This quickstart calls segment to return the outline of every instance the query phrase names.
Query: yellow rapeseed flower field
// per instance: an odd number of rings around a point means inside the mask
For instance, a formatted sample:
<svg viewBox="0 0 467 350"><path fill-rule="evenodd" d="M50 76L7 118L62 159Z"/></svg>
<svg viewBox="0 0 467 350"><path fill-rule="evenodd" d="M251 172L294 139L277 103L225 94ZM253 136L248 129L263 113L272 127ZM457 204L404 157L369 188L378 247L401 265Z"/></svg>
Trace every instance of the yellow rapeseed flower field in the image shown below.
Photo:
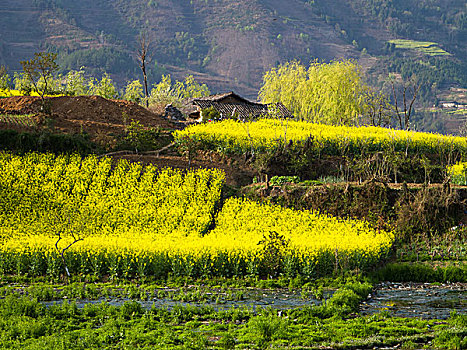
<svg viewBox="0 0 467 350"><path fill-rule="evenodd" d="M306 211L299 211L237 198L229 198L220 209L221 191L225 175L219 170L198 169L185 172L120 161L115 165L107 158L34 154L19 156L3 153L0 157L0 170L4 176L0 188L0 273L22 273L33 270L37 274L56 274L61 265L60 254L64 254L73 272L132 276L173 274L196 276L220 275L225 276L252 274L263 275L262 269L267 269L267 258L273 248L274 254L284 256L282 270L294 274L310 271L321 265L324 269L365 267L373 264L388 254L394 238L392 233L375 231L363 221L339 219ZM281 250L275 250L272 232L282 240Z"/></svg>
<svg viewBox="0 0 467 350"><path fill-rule="evenodd" d="M467 142L466 138L427 133L368 126L336 126L290 120L270 119L266 118L250 122L243 122L230 119L216 122L194 125L175 133L175 139L181 144L188 139L199 142L204 147L228 153L242 153L252 149L260 151L276 148L291 141L295 144L306 141L315 149L324 153L337 155L354 154L360 154L368 152L389 151L431 153L440 153L454 151L467 154Z"/></svg>

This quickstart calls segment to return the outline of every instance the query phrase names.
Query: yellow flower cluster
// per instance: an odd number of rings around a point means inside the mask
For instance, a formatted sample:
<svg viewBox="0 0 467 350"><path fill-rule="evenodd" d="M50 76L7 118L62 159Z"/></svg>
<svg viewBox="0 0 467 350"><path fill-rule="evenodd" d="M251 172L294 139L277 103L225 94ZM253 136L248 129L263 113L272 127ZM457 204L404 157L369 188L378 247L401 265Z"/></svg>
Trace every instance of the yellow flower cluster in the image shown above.
<svg viewBox="0 0 467 350"><path fill-rule="evenodd" d="M409 152L417 151L430 153L456 150L463 154L467 153L467 142L466 138L418 132L391 129L379 127L365 126L360 127L352 126L336 126L289 120L268 119L266 118L251 122L241 122L229 119L218 122L195 125L175 133L176 140L181 143L188 139L195 140L217 150L224 150L232 153L243 152L252 148L259 150L273 149L290 141L296 142L308 140L314 148L338 154L393 150Z"/></svg>
<svg viewBox="0 0 467 350"><path fill-rule="evenodd" d="M5 97L20 96L24 96L26 95L22 92L18 90L10 89L0 89L0 97ZM33 91L32 91L26 96L36 96L36 97L40 96L37 92ZM45 95L49 97L54 96L64 96L62 95Z"/></svg>
<svg viewBox="0 0 467 350"><path fill-rule="evenodd" d="M459 162L451 166L448 166L447 171L451 176L451 179L452 183L459 185L467 185L467 162Z"/></svg>
<svg viewBox="0 0 467 350"><path fill-rule="evenodd" d="M73 242L67 253L85 256L91 253L109 262L112 256L131 256L133 263L150 256L165 256L165 268L172 269L177 259L182 259L187 266L214 266L214 261L223 261L216 269L231 270L240 259L245 267L251 261L261 261L267 253L270 233L275 231L283 242L281 254L298 257L302 262L306 260L317 262L326 251L336 258L355 256L357 260L375 262L388 253L394 239L393 233L377 232L362 221L339 219L309 211L299 211L237 198L228 199L216 216L215 209L219 203L225 174L218 170L197 170L184 172L122 161L113 166L110 159L92 156L82 159L78 156L59 156L31 154L22 157L5 154L0 154L0 171L4 174L0 194L0 253L30 257L40 251L45 259L57 253L55 246L57 242L60 252ZM74 268L80 270L80 262Z"/></svg>
<svg viewBox="0 0 467 350"><path fill-rule="evenodd" d="M17 96L21 96L21 95L20 91L16 90L0 89L0 97L6 97Z"/></svg>

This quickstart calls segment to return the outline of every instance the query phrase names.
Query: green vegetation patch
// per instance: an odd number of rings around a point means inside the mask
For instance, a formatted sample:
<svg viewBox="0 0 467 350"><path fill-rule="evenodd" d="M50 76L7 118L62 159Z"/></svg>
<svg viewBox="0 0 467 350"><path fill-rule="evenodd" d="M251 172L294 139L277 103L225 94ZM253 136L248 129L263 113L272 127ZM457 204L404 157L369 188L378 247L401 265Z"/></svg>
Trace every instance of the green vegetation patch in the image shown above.
<svg viewBox="0 0 467 350"><path fill-rule="evenodd" d="M456 265L441 266L433 267L428 264L418 263L390 263L373 273L372 277L379 281L410 282L430 283L437 282L442 283L453 282L467 283L467 264L463 263L460 263Z"/></svg>
<svg viewBox="0 0 467 350"><path fill-rule="evenodd" d="M428 55L433 56L450 56L451 54L441 48L437 43L433 42L415 41L413 40L397 39L387 41L392 44L394 44L397 49L403 49L416 50Z"/></svg>
<svg viewBox="0 0 467 350"><path fill-rule="evenodd" d="M73 135L53 133L47 131L39 132L21 132L14 130L8 129L6 130L0 130L0 150L12 151L20 153L30 152L31 151L61 153L73 153L86 154L93 153L98 147L89 140L89 135L85 134L77 134Z"/></svg>
<svg viewBox="0 0 467 350"><path fill-rule="evenodd" d="M276 348L347 349L403 346L401 348L465 348L467 332L467 320L465 315L453 313L450 319L446 321L390 317L387 312L366 316L357 316L358 305L372 288L368 283L346 283L322 305L284 310L269 308L230 308L216 311L210 306L177 305L171 308L146 308L133 298L119 307L106 302L90 303L80 306L75 300L79 294L59 304L46 304L29 295L10 293L0 300L0 347L5 348L46 349L111 349L142 348L185 349L225 349L242 348L255 349Z"/></svg>

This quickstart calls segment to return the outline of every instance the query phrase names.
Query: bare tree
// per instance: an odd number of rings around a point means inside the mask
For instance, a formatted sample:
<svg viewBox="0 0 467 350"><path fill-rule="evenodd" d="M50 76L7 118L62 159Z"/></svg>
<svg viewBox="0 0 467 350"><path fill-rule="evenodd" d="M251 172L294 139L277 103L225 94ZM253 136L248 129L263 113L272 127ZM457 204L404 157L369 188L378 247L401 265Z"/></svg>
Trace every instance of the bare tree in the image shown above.
<svg viewBox="0 0 467 350"><path fill-rule="evenodd" d="M390 124L393 106L390 103L388 98L381 92L377 92L370 90L366 93L366 104L365 108L366 112L364 116L363 122L373 126L386 126Z"/></svg>
<svg viewBox="0 0 467 350"><path fill-rule="evenodd" d="M72 277L67 266L64 255L66 251L79 241L83 241L83 238L82 238L75 234L73 230L71 228L71 236L73 240L73 242L69 243L66 247L62 249L58 246L60 241L62 240L62 232L59 230L57 233L58 238L55 244L55 247L58 253L60 254L61 258L63 264L68 278ZM71 227L71 223L69 218L68 221L68 227ZM58 217L57 215L57 220L59 220Z"/></svg>
<svg viewBox="0 0 467 350"><path fill-rule="evenodd" d="M410 79L408 82L404 82L402 86L402 101L398 98L398 94L396 91L395 81L392 81L392 89L394 100L394 107L399 123L401 129L410 130L410 120L413 110L413 106L418 95L421 85L417 83L414 79ZM402 106L400 106L400 102L402 102ZM404 109L401 111L401 107Z"/></svg>
<svg viewBox="0 0 467 350"><path fill-rule="evenodd" d="M149 101L148 99L149 95L147 79L146 68L147 53L148 53L150 42L149 44L148 38L146 33L142 33L140 36L138 44L138 50L137 54L138 58L138 62L143 74L144 82L145 97L146 103L146 107L149 107Z"/></svg>

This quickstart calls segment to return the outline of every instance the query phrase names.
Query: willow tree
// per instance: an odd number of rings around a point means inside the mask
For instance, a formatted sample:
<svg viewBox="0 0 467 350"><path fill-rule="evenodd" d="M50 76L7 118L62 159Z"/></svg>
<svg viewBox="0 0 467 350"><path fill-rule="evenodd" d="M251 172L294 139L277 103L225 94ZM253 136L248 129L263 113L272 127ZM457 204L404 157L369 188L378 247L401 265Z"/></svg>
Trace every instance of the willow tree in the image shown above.
<svg viewBox="0 0 467 350"><path fill-rule="evenodd" d="M312 62L308 68L296 61L286 63L265 73L263 77L263 85L259 93L260 100L264 103L274 103L281 102L292 112L295 117L301 120L337 125L357 125L367 111L369 102L368 97L369 87L364 83L363 76L360 68L355 62L347 60L340 60L329 63Z"/></svg>

